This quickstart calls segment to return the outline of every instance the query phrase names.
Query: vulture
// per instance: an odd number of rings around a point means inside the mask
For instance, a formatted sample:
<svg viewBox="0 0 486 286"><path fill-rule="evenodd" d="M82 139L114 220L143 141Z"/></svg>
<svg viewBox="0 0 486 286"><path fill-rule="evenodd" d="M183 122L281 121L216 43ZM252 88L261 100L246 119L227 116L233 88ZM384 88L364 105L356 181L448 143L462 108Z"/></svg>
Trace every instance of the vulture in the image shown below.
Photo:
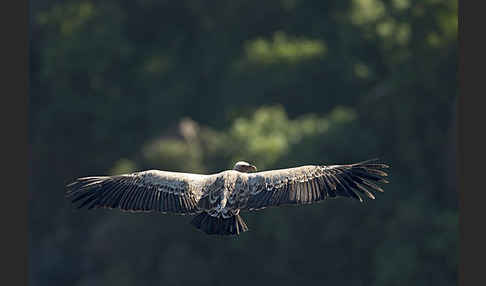
<svg viewBox="0 0 486 286"><path fill-rule="evenodd" d="M195 216L190 223L207 234L224 235L237 235L249 229L240 215L240 211L251 211L283 205L305 205L333 198L346 197L363 202L362 196L374 200L376 192L384 192L377 182L388 183L384 177L388 176L382 169L389 167L385 164L378 163L374 159L353 164L337 165L309 165L291 168L258 172L256 167L246 162L237 162L232 169L209 175L155 170L150 170L111 176L95 176L78 178L68 185L66 195L77 208L104 208L135 212L156 212Z"/></svg>

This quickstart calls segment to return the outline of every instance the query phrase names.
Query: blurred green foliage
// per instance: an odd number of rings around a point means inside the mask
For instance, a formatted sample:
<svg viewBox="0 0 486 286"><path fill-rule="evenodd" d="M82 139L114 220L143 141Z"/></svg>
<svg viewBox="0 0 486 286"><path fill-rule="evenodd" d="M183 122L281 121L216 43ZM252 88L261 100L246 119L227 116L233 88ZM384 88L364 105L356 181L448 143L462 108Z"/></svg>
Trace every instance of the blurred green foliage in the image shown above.
<svg viewBox="0 0 486 286"><path fill-rule="evenodd" d="M457 96L457 1L446 0L220 1L129 1L49 0L32 3L31 52L30 140L32 165L30 208L30 285L208 285L313 284L360 285L456 285L458 257L458 213L455 174L455 103ZM261 170L311 164L350 163L377 157L390 165L390 182L376 200L361 204L348 200L336 200L298 208L286 207L242 214L251 230L236 239L208 237L188 225L190 218L156 214L132 214L111 210L75 211L64 197L64 185L76 177L120 173L149 169L209 173L231 168L238 159L252 162Z"/></svg>

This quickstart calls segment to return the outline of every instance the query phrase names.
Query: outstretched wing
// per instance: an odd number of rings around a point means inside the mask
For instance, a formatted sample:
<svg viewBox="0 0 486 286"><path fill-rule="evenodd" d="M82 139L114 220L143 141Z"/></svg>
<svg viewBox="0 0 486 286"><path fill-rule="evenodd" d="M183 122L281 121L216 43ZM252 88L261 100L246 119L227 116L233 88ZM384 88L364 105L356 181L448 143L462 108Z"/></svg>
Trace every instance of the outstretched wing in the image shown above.
<svg viewBox="0 0 486 286"><path fill-rule="evenodd" d="M153 170L121 175L110 176L88 177L80 178L68 185L67 197L71 199L73 203L79 203L78 208L117 208L125 211L142 212L156 211L166 213L166 212L180 214L195 214L198 210L197 204L201 195L201 191L204 180L207 176L203 175Z"/></svg>
<svg viewBox="0 0 486 286"><path fill-rule="evenodd" d="M384 164L372 163L376 160L369 160L360 163L345 165L321 166L306 166L248 174L249 195L245 210L252 210L260 209L271 206L276 206L284 204L307 204L320 201L328 198L339 197L348 197L356 199L362 202L361 194L371 199L375 198L373 191L384 192L381 188L374 183L376 182L389 183L384 178L388 174L378 169L389 168Z"/></svg>

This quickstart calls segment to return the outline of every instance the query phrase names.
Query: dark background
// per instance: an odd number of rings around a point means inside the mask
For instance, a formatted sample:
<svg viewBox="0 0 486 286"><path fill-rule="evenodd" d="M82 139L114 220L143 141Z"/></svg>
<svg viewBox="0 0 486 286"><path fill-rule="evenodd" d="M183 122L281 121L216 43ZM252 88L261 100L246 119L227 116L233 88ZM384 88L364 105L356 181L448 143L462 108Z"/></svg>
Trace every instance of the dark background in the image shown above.
<svg viewBox="0 0 486 286"><path fill-rule="evenodd" d="M457 85L457 2L433 0L225 1L68 1L31 2L30 89L29 106L31 161L29 285L239 285L277 283L281 285L309 284L354 285L457 285L458 213L455 152ZM242 214L251 230L234 239L205 236L188 224L190 217L153 214L131 214L113 210L75 211L64 197L64 185L77 177L121 173L149 169L209 173L232 167L240 159L256 164L260 170L310 164L350 163L375 157L390 165L390 182L374 201L358 202L342 199L304 207L286 207Z"/></svg>

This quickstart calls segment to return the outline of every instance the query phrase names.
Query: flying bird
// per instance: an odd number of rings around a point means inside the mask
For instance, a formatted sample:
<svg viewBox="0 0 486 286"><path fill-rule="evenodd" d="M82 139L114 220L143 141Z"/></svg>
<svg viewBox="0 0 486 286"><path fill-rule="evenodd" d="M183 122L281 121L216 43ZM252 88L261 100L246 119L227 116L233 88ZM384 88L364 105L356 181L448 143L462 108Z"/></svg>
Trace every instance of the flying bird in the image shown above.
<svg viewBox="0 0 486 286"><path fill-rule="evenodd" d="M232 169L209 175L151 170L111 176L97 176L78 178L67 186L67 196L79 208L105 208L136 212L152 212L169 213L195 216L190 223L207 234L228 235L236 235L249 230L239 211L252 211L282 205L301 205L319 202L330 198L347 197L363 202L362 196L375 200L375 193L384 191L376 182L387 183L385 172L379 169L389 168L387 165L378 163L374 159L358 163L343 165L309 165L292 168L258 172L256 167L246 162L237 162Z"/></svg>

